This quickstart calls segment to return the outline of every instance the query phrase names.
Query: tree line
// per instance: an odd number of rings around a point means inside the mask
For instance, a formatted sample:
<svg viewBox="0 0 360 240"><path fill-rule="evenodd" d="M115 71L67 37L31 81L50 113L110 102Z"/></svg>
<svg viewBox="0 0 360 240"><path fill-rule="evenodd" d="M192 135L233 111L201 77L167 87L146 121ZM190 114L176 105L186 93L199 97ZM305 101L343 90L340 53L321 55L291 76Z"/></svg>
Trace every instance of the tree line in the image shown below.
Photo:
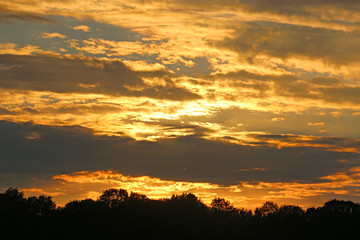
<svg viewBox="0 0 360 240"><path fill-rule="evenodd" d="M70 201L63 207L57 207L51 196L32 196L25 198L24 193L15 188L10 188L0 194L0 239L122 239L196 239L338 239L349 239L357 235L360 224L360 204L353 202L333 199L326 202L321 207L304 209L294 205L279 205L273 202L269 201L252 211L242 208L237 208L224 198L214 198L209 206L205 205L196 195L189 193L174 195L170 198L156 200L150 199L144 195L122 189L106 189L97 200L88 199Z"/></svg>

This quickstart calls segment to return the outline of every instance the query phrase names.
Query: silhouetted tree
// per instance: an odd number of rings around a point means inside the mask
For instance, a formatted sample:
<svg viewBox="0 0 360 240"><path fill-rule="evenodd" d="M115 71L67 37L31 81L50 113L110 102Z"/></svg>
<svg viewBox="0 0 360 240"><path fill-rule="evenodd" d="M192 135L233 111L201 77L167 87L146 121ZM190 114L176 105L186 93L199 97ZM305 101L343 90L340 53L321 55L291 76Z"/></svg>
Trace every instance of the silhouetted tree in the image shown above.
<svg viewBox="0 0 360 240"><path fill-rule="evenodd" d="M63 211L67 213L67 214L76 215L84 215L89 216L98 211L98 209L104 209L105 206L108 206L102 202L95 201L91 199L85 199L83 200L75 200L68 203L67 203L63 209Z"/></svg>
<svg viewBox="0 0 360 240"><path fill-rule="evenodd" d="M271 201L268 201L264 203L260 208L256 208L256 210L254 212L255 216L265 217L275 213L279 210L279 208L277 204Z"/></svg>
<svg viewBox="0 0 360 240"><path fill-rule="evenodd" d="M5 193L0 194L0 200L1 204L0 208L0 212L3 216L8 214L12 214L13 216L18 215L22 215L26 212L26 208L25 203L26 199L24 197L24 193L19 191L17 188L8 188L5 192Z"/></svg>
<svg viewBox="0 0 360 240"><path fill-rule="evenodd" d="M211 203L210 205L210 209L212 212L212 213L216 215L215 217L222 221L228 220L234 217L235 216L240 216L240 214L246 214L245 212L241 212L240 210L233 207L231 203L223 198L214 198Z"/></svg>
<svg viewBox="0 0 360 240"><path fill-rule="evenodd" d="M184 193L180 195L172 195L171 199L168 201L170 205L174 207L175 208L181 209L185 211L192 210L203 210L208 207L195 195L191 193Z"/></svg>
<svg viewBox="0 0 360 240"><path fill-rule="evenodd" d="M24 193L19 191L17 188L8 188L5 192L4 194L5 196L10 198L14 201L20 201L24 200Z"/></svg>
<svg viewBox="0 0 360 240"><path fill-rule="evenodd" d="M109 190L105 190L101 196L99 197L99 201L103 202L109 206L109 207L114 208L112 207L117 207L122 203L126 202L129 198L129 196L127 190L123 189L107 189Z"/></svg>
<svg viewBox="0 0 360 240"><path fill-rule="evenodd" d="M282 216L300 216L304 214L305 214L305 212L301 207L293 205L283 205L277 210L277 214L281 215Z"/></svg>
<svg viewBox="0 0 360 240"><path fill-rule="evenodd" d="M214 198L211 203L210 206L212 211L217 212L229 212L234 211L234 207L230 204L231 203L223 198Z"/></svg>
<svg viewBox="0 0 360 240"><path fill-rule="evenodd" d="M131 192L129 199L130 200L145 201L150 199L145 195L134 192Z"/></svg>
<svg viewBox="0 0 360 240"><path fill-rule="evenodd" d="M164 217L172 221L168 221L166 224L168 228L174 231L178 228L179 225L183 225L184 231L194 231L195 228L202 228L204 224L204 220L208 209L206 205L195 195L191 193L184 193L180 195L172 195L172 197L164 202L166 211L168 212Z"/></svg>
<svg viewBox="0 0 360 240"><path fill-rule="evenodd" d="M26 204L28 208L28 209L32 214L42 216L51 214L56 208L56 205L54 201L53 203L52 197L42 195L38 197L33 196L26 199Z"/></svg>
<svg viewBox="0 0 360 240"><path fill-rule="evenodd" d="M0 194L0 232L3 234L0 238L7 239L24 239L28 238L32 239L41 236L47 237L53 229L54 224L51 224L53 219L52 213L55 211L55 204L50 197L42 196L25 198L23 192L21 192L16 188L8 188L5 192Z"/></svg>
<svg viewBox="0 0 360 240"><path fill-rule="evenodd" d="M332 212L347 214L360 213L360 205L350 201L339 200L333 199L331 200L326 202L322 208L324 210L326 210Z"/></svg>

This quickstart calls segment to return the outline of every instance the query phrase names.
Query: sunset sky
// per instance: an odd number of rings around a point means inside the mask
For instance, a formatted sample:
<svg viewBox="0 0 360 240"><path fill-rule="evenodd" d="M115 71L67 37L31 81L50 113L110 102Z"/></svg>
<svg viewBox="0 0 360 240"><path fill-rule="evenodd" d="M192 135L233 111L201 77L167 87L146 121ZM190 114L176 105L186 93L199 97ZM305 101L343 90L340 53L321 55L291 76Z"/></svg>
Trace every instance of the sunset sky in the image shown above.
<svg viewBox="0 0 360 240"><path fill-rule="evenodd" d="M333 198L360 202L360 2L355 0L91 0L2 0L0 4L0 190L18 186L27 196L43 194L51 195L60 206L73 199L97 198L106 188L121 188L145 194L156 199L191 191L208 204L215 196L225 198L238 207L253 208L269 200L282 204L294 204L306 207L317 206Z"/></svg>

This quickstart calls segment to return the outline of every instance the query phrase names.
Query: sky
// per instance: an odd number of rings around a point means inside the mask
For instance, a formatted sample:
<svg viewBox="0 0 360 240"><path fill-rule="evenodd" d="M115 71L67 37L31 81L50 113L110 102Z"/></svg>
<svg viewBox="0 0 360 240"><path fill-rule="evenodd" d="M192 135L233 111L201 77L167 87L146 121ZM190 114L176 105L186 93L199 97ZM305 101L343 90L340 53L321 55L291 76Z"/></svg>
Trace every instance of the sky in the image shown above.
<svg viewBox="0 0 360 240"><path fill-rule="evenodd" d="M171 0L5 0L0 2L0 190L18 186L27 196L44 194L53 196L57 204L62 205L74 199L97 198L107 188L122 188L159 199L184 192L192 192L207 204L215 197L225 198L236 206L251 209L266 201L310 207L320 205L331 198L360 201L360 7L359 0Z"/></svg>

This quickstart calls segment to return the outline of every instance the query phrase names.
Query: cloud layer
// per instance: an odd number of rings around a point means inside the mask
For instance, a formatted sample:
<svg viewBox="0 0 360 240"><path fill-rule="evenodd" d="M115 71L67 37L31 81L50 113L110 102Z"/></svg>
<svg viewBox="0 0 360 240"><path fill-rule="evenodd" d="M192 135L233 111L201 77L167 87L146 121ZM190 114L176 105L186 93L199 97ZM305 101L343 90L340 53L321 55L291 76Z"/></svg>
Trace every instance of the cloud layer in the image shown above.
<svg viewBox="0 0 360 240"><path fill-rule="evenodd" d="M360 130L357 126L360 118L360 78L359 57L360 3L354 0L339 1L231 0L128 1L54 0L49 1L17 0L0 3L0 31L7 33L0 36L0 130L1 150L0 175L4 188L10 184L55 194L60 182L64 183L63 200L73 194L82 197L99 195L100 188L115 186L128 186L139 181L138 189L147 192L158 183L170 192L179 191L180 184L187 191L195 191L205 197L226 195L249 205L272 197L297 202L306 198L306 205L331 196L346 196L356 199L358 194L354 189L357 185ZM85 184L78 179L88 179L88 190L77 195L70 185ZM49 185L40 185L42 180Z"/></svg>

